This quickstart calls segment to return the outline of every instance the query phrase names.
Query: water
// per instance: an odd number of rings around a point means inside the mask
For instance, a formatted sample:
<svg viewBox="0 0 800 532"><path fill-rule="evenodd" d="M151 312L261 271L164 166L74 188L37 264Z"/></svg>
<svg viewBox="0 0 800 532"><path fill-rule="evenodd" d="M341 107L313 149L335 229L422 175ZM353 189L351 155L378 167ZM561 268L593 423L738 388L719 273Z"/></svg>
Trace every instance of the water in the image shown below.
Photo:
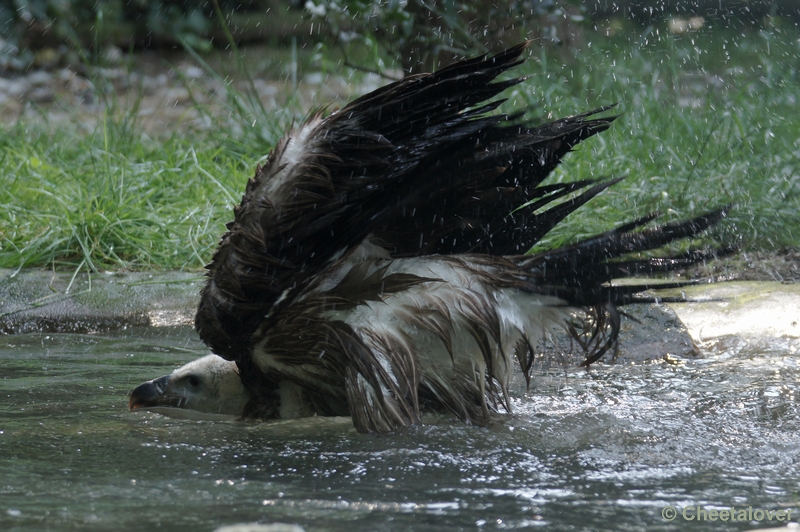
<svg viewBox="0 0 800 532"><path fill-rule="evenodd" d="M154 413L126 411L126 393L140 382L169 372L174 366L206 353L189 328L150 328L101 335L35 334L0 336L0 530L204 530L239 522L291 522L312 530L450 530L546 528L550 530L679 530L688 525L681 516L670 522L661 515L665 506L719 509L793 510L792 521L800 517L800 369L795 355L799 340L776 339L757 346L733 339L712 345L705 360L600 367L590 372L540 374L529 394L517 393L516 414L489 428L466 427L441 417L392 437L356 434L347 419L313 419L267 424L168 418ZM694 526L707 530L744 530L782 522L705 522Z"/></svg>

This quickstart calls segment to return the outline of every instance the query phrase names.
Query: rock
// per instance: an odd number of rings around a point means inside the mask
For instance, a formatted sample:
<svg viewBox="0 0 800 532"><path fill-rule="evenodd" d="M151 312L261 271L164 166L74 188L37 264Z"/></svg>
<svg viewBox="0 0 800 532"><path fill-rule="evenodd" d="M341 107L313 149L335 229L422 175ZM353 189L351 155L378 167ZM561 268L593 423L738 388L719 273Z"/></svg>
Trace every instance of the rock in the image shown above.
<svg viewBox="0 0 800 532"><path fill-rule="evenodd" d="M174 87L167 90L165 95L165 99L168 105L174 106L180 104L190 101L190 96L189 90L184 87Z"/></svg>
<svg viewBox="0 0 800 532"><path fill-rule="evenodd" d="M48 86L35 87L27 96L28 101L35 103L48 103L54 101L56 96L55 92L52 87Z"/></svg>
<svg viewBox="0 0 800 532"><path fill-rule="evenodd" d="M745 338L753 338L800 337L800 284L786 284L775 282L741 282L737 281L687 287L683 289L689 299L706 300L690 303L670 304L689 331L695 341L702 342L725 336L735 336Z"/></svg>
<svg viewBox="0 0 800 532"><path fill-rule="evenodd" d="M6 89L6 93L11 97L20 98L29 91L31 87L27 80L23 78L9 79L9 83Z"/></svg>
<svg viewBox="0 0 800 532"><path fill-rule="evenodd" d="M76 93L92 92L94 89L94 85L88 80L80 76L76 76L68 82L67 87L71 92Z"/></svg>
<svg viewBox="0 0 800 532"><path fill-rule="evenodd" d="M126 78L128 74L126 69L122 68L100 68L95 71L103 78L109 80L120 80Z"/></svg>
<svg viewBox="0 0 800 532"><path fill-rule="evenodd" d="M122 63L125 57L123 51L119 48L113 45L108 45L103 51L102 56L102 60L108 65L118 65Z"/></svg>
<svg viewBox="0 0 800 532"><path fill-rule="evenodd" d="M193 65L186 65L182 70L183 74L186 78L193 79L200 79L205 77L205 72L203 69Z"/></svg>
<svg viewBox="0 0 800 532"><path fill-rule="evenodd" d="M321 85L324 80L322 72L311 72L313 73L306 74L304 78L305 83L312 85Z"/></svg>
<svg viewBox="0 0 800 532"><path fill-rule="evenodd" d="M49 72L42 70L38 70L30 73L26 76L26 78L29 84L35 87L39 87L48 84L52 81L53 76Z"/></svg>
<svg viewBox="0 0 800 532"><path fill-rule="evenodd" d="M77 75L75 71L68 67L61 69L58 73L58 78L62 81L67 82Z"/></svg>
<svg viewBox="0 0 800 532"><path fill-rule="evenodd" d="M280 91L279 87L272 83L269 83L264 80L259 79L254 81L255 88L259 95L263 96L274 97L278 95Z"/></svg>
<svg viewBox="0 0 800 532"><path fill-rule="evenodd" d="M240 523L242 524L227 525L217 528L214 532L304 532L303 528L297 525L281 523L266 524L268 525L254 523Z"/></svg>
<svg viewBox="0 0 800 532"><path fill-rule="evenodd" d="M195 273L135 273L77 274L73 280L71 273L56 273L39 270L25 270L15 274L12 270L0 270L0 334L11 334L37 332L58 332L89 333L143 326L159 326L192 325L203 276Z"/></svg>
<svg viewBox="0 0 800 532"><path fill-rule="evenodd" d="M688 29L693 31L697 31L701 29L705 25L705 21L704 17L700 16L694 16L689 18L688 23Z"/></svg>
<svg viewBox="0 0 800 532"><path fill-rule="evenodd" d="M631 362L640 362L650 360L660 360L666 357L691 358L699 354L688 329L680 319L674 310L667 305L646 304L642 305L630 305L620 309L626 314L623 318L619 341L619 351L615 361L620 363Z"/></svg>
<svg viewBox="0 0 800 532"><path fill-rule="evenodd" d="M145 95L154 95L160 88L166 86L169 81L169 77L165 74L161 73L156 76L145 76L141 78L141 87Z"/></svg>
<svg viewBox="0 0 800 532"><path fill-rule="evenodd" d="M761 532L800 532L800 524L792 522L793 523L789 523L784 527L775 528L763 529L765 528L759 529L751 529L754 530L758 530Z"/></svg>

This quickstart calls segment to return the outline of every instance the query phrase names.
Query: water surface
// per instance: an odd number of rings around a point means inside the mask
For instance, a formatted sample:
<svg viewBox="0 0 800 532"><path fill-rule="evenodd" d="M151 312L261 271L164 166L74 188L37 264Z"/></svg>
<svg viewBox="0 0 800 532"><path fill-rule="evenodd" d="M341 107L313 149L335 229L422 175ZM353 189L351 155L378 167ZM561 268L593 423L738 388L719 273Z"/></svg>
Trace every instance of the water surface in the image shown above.
<svg viewBox="0 0 800 532"><path fill-rule="evenodd" d="M155 413L126 411L126 393L136 385L206 352L190 328L139 328L102 335L34 334L0 336L0 530L204 530L239 522L291 522L313 530L450 530L546 528L556 530L677 530L688 525L680 515L672 522L661 516L665 506L717 509L795 510L792 521L800 517L800 372L795 354L800 345L797 339L777 339L756 344L732 338L709 345L705 359L595 367L591 372L539 372L529 393L517 385L515 413L490 428L467 427L443 418L428 418L430 424L387 437L355 433L348 419L309 419L269 424L168 418ZM694 523L699 530L740 530L783 523L763 521Z"/></svg>

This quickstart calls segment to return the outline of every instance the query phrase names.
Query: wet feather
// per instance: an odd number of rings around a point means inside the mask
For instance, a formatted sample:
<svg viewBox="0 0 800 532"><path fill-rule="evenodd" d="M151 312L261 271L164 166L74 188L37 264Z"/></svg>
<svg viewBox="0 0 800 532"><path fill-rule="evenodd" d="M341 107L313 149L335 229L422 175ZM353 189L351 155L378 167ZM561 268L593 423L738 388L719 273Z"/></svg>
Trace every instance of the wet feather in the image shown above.
<svg viewBox="0 0 800 532"><path fill-rule="evenodd" d="M351 415L358 431L389 432L420 421L423 411L445 411L467 423L488 424L496 412L510 412L509 381L518 367L529 385L537 348L553 339L557 330L566 331L585 354L585 366L616 349L621 317L617 307L639 301L648 281L615 287L611 279L672 271L709 258L714 253L706 251L643 258L635 254L658 249L674 240L693 237L725 217L725 207L688 220L651 227L655 216L646 216L576 244L533 255L523 254L566 217L622 178L542 185L544 180L575 145L611 126L610 106L537 125L522 114L492 114L504 101L491 99L525 79L495 80L518 63L528 42L494 56L466 60L431 74L412 76L367 94L326 117L320 112L286 134L250 181L210 264L194 325L214 353L235 362L252 399L243 415L271 420L282 415Z"/></svg>

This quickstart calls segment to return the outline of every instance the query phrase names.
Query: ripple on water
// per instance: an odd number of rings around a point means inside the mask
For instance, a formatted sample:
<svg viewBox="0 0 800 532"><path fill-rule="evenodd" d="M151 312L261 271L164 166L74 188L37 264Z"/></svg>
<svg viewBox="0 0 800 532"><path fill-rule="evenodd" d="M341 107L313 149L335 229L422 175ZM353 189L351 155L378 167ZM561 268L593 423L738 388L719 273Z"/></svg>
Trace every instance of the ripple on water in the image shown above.
<svg viewBox="0 0 800 532"><path fill-rule="evenodd" d="M177 327L158 331L123 331L114 335L25 335L0 337L3 378L0 382L0 527L4 530L210 529L224 523L290 521L315 529L380 529L526 528L544 525L549 529L626 530L681 528L660 517L663 506L705 505L710 508L749 505L767 509L796 508L800 457L797 342L787 338L756 344L728 338L703 347L710 350L705 359L598 367L590 371L542 372L528 392L517 382L513 416L505 416L490 428L468 427L441 416L428 416L425 424L388 437L357 434L347 418L311 419L265 424L166 418L157 414L126 412L126 393L136 385L205 352L189 329Z"/></svg>

